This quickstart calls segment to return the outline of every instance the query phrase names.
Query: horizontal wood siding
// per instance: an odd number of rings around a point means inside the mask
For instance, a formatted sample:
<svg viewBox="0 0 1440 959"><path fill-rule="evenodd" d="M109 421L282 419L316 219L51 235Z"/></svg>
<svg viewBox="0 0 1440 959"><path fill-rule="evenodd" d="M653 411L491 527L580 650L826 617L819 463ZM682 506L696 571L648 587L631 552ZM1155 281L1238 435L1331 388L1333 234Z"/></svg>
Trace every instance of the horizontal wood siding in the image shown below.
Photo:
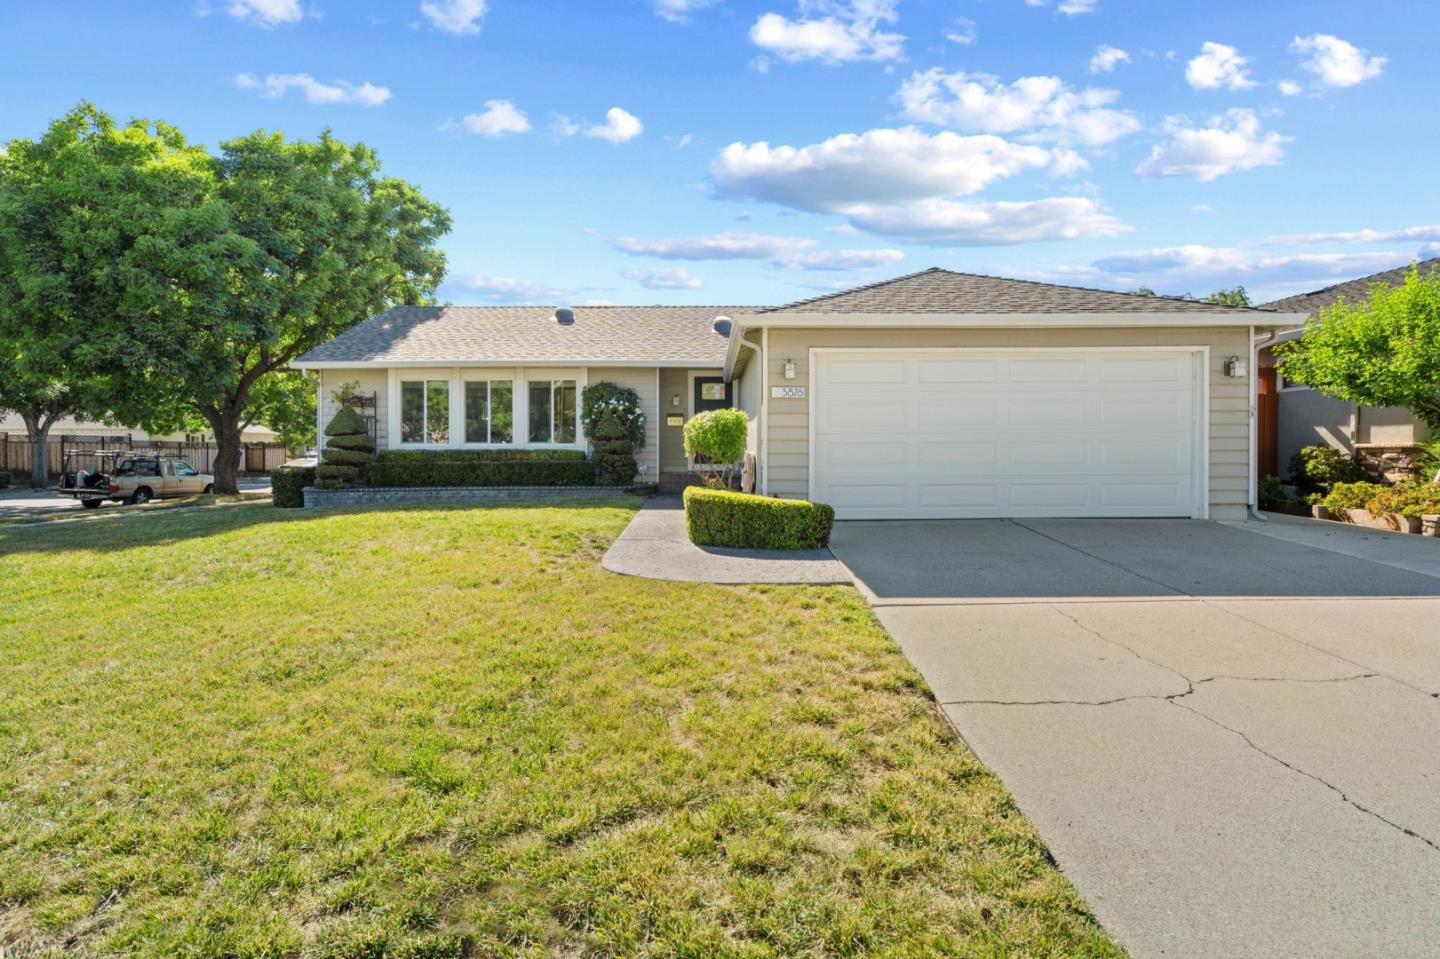
<svg viewBox="0 0 1440 959"><path fill-rule="evenodd" d="M688 408L687 392L688 388L688 370L666 368L660 370L660 464L662 473L684 473L688 468L683 449L683 427L664 426L665 417L675 414L685 415ZM672 396L679 396L679 406L672 405Z"/></svg>
<svg viewBox="0 0 1440 959"><path fill-rule="evenodd" d="M660 431L663 420L658 411L659 395L657 391L656 367L638 367L634 368L589 368L587 382L591 385L604 381L631 388L639 395L641 407L646 416L646 438L645 447L636 453L637 464L647 465L647 481L656 481L659 470Z"/></svg>
<svg viewBox="0 0 1440 959"><path fill-rule="evenodd" d="M322 431L340 409L334 395L344 383L355 383L358 393L375 393L377 401L376 413L377 417L377 448L388 449L388 369L360 368L356 369L326 369L318 371L321 377L319 389L319 426ZM324 435L318 436L318 447L324 447Z"/></svg>
<svg viewBox="0 0 1440 959"><path fill-rule="evenodd" d="M770 329L767 363L771 383L783 383L783 363L791 359L796 365L796 378L788 383L813 389L808 352L813 347L898 349L972 347L981 349L1169 346L1210 348L1209 474L1211 518L1219 520L1243 519L1248 498L1249 416L1250 380L1225 377L1222 366L1229 355L1249 359L1248 329L1242 328L1189 327L1158 329L956 329L952 330L888 329ZM808 495L809 468L808 455L809 420L807 399L768 399L767 476L770 494L800 499Z"/></svg>

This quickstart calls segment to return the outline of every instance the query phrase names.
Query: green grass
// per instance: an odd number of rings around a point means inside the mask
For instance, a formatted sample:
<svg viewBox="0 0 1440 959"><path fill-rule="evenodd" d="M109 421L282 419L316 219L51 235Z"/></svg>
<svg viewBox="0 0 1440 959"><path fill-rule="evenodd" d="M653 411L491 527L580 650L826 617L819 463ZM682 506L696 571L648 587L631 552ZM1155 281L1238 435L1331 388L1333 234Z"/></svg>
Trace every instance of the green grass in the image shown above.
<svg viewBox="0 0 1440 959"><path fill-rule="evenodd" d="M247 504L219 510L169 510L121 521L0 530L0 954L231 957L1117 955L1001 786L947 730L919 679L851 588L730 588L636 580L603 572L596 560L631 517L632 506L303 512Z"/></svg>

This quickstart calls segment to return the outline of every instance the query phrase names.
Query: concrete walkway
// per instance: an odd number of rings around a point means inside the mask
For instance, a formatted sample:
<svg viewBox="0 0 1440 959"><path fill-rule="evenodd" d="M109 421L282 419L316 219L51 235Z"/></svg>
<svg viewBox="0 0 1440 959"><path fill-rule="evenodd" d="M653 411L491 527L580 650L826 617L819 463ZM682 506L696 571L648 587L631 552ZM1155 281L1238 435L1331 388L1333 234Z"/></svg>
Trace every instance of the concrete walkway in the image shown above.
<svg viewBox="0 0 1440 959"><path fill-rule="evenodd" d="M1002 778L1103 925L1136 957L1438 956L1440 949L1440 577L1317 547L1280 535L1207 523L1156 521L840 523L833 544L888 629L928 682L957 732ZM1385 539L1405 552L1440 543L1399 536Z"/></svg>
<svg viewBox="0 0 1440 959"><path fill-rule="evenodd" d="M1249 531L1299 544L1339 553L1395 568L1440 577L1440 538L1369 529L1332 521L1326 521L1266 512L1267 522L1248 522L1234 525Z"/></svg>
<svg viewBox="0 0 1440 959"><path fill-rule="evenodd" d="M729 584L850 584L851 576L828 549L795 551L741 550L697 546L688 539L681 497L666 495L652 498L640 511L602 559L602 566L612 572L651 579Z"/></svg>

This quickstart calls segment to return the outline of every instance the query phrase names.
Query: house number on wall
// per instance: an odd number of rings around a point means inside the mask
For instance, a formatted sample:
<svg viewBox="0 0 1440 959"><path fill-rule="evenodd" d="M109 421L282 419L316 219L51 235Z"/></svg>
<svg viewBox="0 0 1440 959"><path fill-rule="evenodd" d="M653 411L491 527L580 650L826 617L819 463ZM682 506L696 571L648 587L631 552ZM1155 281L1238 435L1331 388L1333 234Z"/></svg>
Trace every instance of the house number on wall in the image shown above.
<svg viewBox="0 0 1440 959"><path fill-rule="evenodd" d="M806 388L803 386L774 386L772 389L772 398L783 398L802 399L806 397Z"/></svg>

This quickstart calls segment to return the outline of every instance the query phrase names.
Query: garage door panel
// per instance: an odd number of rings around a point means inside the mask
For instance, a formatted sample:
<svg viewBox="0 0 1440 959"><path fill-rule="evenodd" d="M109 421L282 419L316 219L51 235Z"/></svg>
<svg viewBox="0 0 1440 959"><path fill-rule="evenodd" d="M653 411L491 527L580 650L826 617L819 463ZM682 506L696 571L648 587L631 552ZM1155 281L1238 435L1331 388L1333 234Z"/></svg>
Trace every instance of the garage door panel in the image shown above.
<svg viewBox="0 0 1440 959"><path fill-rule="evenodd" d="M1021 351L969 351L951 356L902 351L821 351L814 361L812 496L835 506L841 518L974 518L1004 516L1196 516L1199 394L1196 355L1183 351L1156 354L1098 350L1050 354Z"/></svg>

